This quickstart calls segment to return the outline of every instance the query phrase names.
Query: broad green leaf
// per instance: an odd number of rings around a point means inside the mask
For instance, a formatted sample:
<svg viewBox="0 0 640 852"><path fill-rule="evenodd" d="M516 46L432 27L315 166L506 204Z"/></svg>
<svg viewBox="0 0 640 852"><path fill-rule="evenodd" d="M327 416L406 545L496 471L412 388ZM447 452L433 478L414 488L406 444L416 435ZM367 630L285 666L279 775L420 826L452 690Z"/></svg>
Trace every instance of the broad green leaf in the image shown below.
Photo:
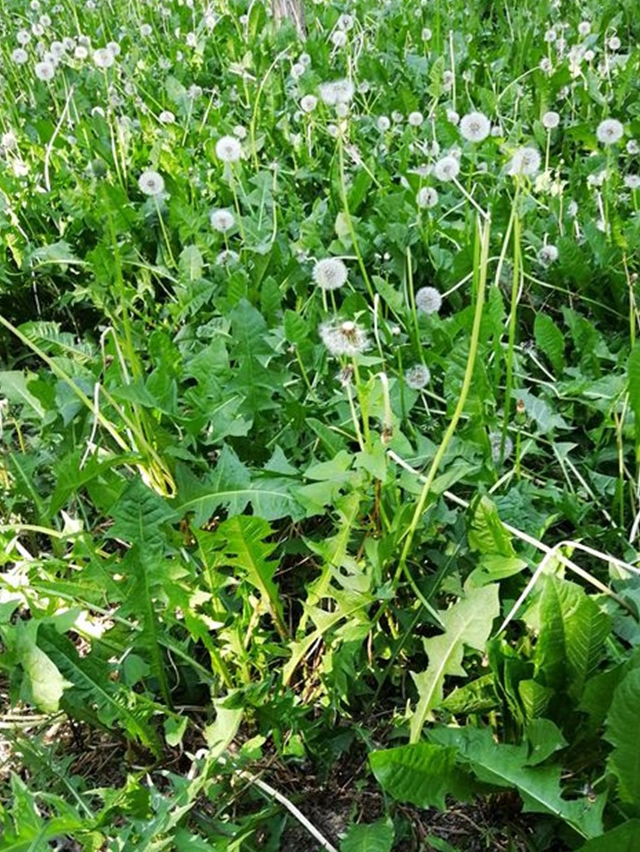
<svg viewBox="0 0 640 852"><path fill-rule="evenodd" d="M611 629L610 619L584 591L579 585L548 574L544 577L540 605L540 620L542 627L536 646L534 656L536 679L546 686L557 690L566 689L578 699L581 695L587 679L594 673L602 658L602 646Z"/></svg>
<svg viewBox="0 0 640 852"><path fill-rule="evenodd" d="M179 261L179 270L187 281L192 281L199 280L202 276L204 264L202 254L196 245L189 245L184 248L180 254Z"/></svg>
<svg viewBox="0 0 640 852"><path fill-rule="evenodd" d="M606 832L599 837L590 840L579 849L578 852L637 852L640 848L640 820L636 819L631 819Z"/></svg>
<svg viewBox="0 0 640 852"><path fill-rule="evenodd" d="M424 647L429 660L428 668L420 674L412 673L418 691L419 699L411 721L411 742L416 743L420 737L422 729L431 712L442 701L444 676L466 677L466 672L462 665L465 646L482 650L489 637L494 620L499 613L499 587L495 584L468 590L467 595L448 610L438 612L445 632L441 635L424 640Z"/></svg>
<svg viewBox="0 0 640 852"><path fill-rule="evenodd" d="M287 310L284 315L284 330L287 341L296 345L304 344L308 341L310 332L308 324L299 312Z"/></svg>
<svg viewBox="0 0 640 852"><path fill-rule="evenodd" d="M285 636L287 632L284 622L282 607L277 588L273 582L273 576L278 566L277 562L269 561L268 557L276 550L277 544L264 541L274 532L265 519L253 516L240 515L228 519L219 526L217 535L226 541L224 548L225 558L223 563L242 569L251 585L259 591L273 618L280 633Z"/></svg>
<svg viewBox="0 0 640 852"><path fill-rule="evenodd" d="M433 742L446 747L458 747L460 760L469 765L479 780L502 788L517 789L523 799L524 811L552 814L566 822L587 839L598 836L602 831L602 814L606 796L600 796L594 801L585 797L569 801L562 798L562 791L560 786L561 766L529 766L528 748L525 744L517 746L497 744L490 730L486 729L466 728L459 729L439 727L430 731L429 737Z"/></svg>
<svg viewBox="0 0 640 852"><path fill-rule="evenodd" d="M39 630L38 644L53 661L60 672L73 686L66 689L61 700L62 706L73 716L99 722L109 729L116 723L156 754L161 752L156 732L146 721L142 714L137 715L127 706L133 694L127 689L122 689L110 680L110 666L92 652L82 658L69 638L59 634L48 625Z"/></svg>
<svg viewBox="0 0 640 852"><path fill-rule="evenodd" d="M140 479L136 478L130 482L121 496L111 510L114 520L113 526L108 533L111 538L120 538L142 547L161 543L164 537L163 524L178 520L178 515L169 502L144 485Z"/></svg>
<svg viewBox="0 0 640 852"><path fill-rule="evenodd" d="M470 529L468 534L469 544L472 549L484 554L498 554L509 559L517 557L511 542L511 536L507 531L501 521L494 503L484 495L479 502L473 515Z"/></svg>
<svg viewBox="0 0 640 852"><path fill-rule="evenodd" d="M4 371L0 372L0 392L11 404L25 406L29 415L34 415L38 418L43 418L45 415L45 411L40 401L28 388L29 383L36 378L35 374L25 372L24 371Z"/></svg>
<svg viewBox="0 0 640 852"><path fill-rule="evenodd" d="M628 385L629 404L634 416L636 440L640 440L640 340L636 342L629 356L627 365Z"/></svg>
<svg viewBox="0 0 640 852"><path fill-rule="evenodd" d="M222 450L212 474L204 480L199 480L184 466L178 466L176 473L178 492L176 508L181 514L194 513L193 526L202 526L221 507L230 515L242 514L250 504L254 513L268 521L290 516L297 519L304 515L294 492L295 481L286 478L274 476L268 465L262 471L252 472L242 463L235 452L225 445Z"/></svg>
<svg viewBox="0 0 640 852"><path fill-rule="evenodd" d="M563 373L564 365L564 347L565 343L563 334L551 317L545 313L538 313L535 318L534 329L536 344L549 360L557 374Z"/></svg>
<svg viewBox="0 0 640 852"><path fill-rule="evenodd" d="M609 758L609 768L617 778L620 798L625 804L629 805L634 813L640 814L640 749L638 745L638 716L640 708L640 669L635 669L625 676L616 689L606 721L605 739L615 747Z"/></svg>
<svg viewBox="0 0 640 852"><path fill-rule="evenodd" d="M26 690L25 698L33 703L37 708L46 713L54 713L58 711L63 692L74 684L66 680L52 660L36 645L38 625L38 621L17 621L16 628L18 635L16 641L16 650L17 656L26 676L26 681L23 685Z"/></svg>
<svg viewBox="0 0 640 852"><path fill-rule="evenodd" d="M444 747L430 743L422 742L389 749L371 752L369 759L373 773L384 790L394 798L402 802L409 802L419 807L437 807L444 810L446 796L451 794L463 799L468 792L464 776L456 767L457 748L453 747Z"/></svg>
<svg viewBox="0 0 640 852"><path fill-rule="evenodd" d="M388 818L372 824L352 825L348 831L340 846L340 852L391 852L394 839L394 829L392 821Z"/></svg>

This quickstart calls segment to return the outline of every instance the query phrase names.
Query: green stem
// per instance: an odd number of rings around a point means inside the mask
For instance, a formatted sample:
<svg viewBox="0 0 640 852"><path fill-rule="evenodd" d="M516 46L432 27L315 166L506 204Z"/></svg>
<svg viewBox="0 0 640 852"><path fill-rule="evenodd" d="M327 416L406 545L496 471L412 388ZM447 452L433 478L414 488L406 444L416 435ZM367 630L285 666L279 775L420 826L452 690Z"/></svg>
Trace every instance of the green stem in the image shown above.
<svg viewBox="0 0 640 852"><path fill-rule="evenodd" d="M463 411L470 388L477 356L486 287L490 230L490 219L488 218L483 226L478 221L478 235L476 241L476 256L474 266L474 275L476 294L476 301L469 352L464 377L457 404L450 422L442 441L434 457L416 505L414 513L406 535L403 548L394 580L394 587L398 583L400 575L403 571L411 582L407 568L407 562L411 547L437 472L455 432Z"/></svg>
<svg viewBox="0 0 640 852"><path fill-rule="evenodd" d="M372 301L375 297L373 288L367 272L361 252L359 248L356 232L349 209L346 188L346 183L344 163L344 152L342 135L339 133L338 140L339 174L340 178L340 191L343 207L343 211L352 243L367 290Z"/></svg>
<svg viewBox="0 0 640 852"><path fill-rule="evenodd" d="M513 367L518 308L518 296L521 280L521 248L520 244L521 232L521 223L516 208L518 198L516 193L513 210L513 272L510 309L508 347L506 363L506 374L503 422L500 447L500 465L504 459L504 453L510 417L511 397L513 378Z"/></svg>

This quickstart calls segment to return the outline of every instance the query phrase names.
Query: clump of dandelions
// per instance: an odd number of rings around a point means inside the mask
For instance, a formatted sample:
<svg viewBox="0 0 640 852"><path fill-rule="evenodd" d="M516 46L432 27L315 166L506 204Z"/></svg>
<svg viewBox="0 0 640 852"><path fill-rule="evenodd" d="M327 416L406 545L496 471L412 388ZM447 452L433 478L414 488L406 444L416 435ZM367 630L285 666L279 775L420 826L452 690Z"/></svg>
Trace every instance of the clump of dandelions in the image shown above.
<svg viewBox="0 0 640 852"><path fill-rule="evenodd" d="M322 101L329 106L346 105L350 103L354 96L355 92L354 84L349 79L342 79L321 84L319 88L319 94Z"/></svg>
<svg viewBox="0 0 640 852"><path fill-rule="evenodd" d="M139 189L144 195L151 196L157 196L163 193L165 186L163 177L157 172L153 170L146 170L139 176L138 183Z"/></svg>
<svg viewBox="0 0 640 852"><path fill-rule="evenodd" d="M241 159L242 155L242 148L240 143L235 136L225 135L218 140L215 147L215 153L219 160L226 163L232 163Z"/></svg>
<svg viewBox="0 0 640 852"><path fill-rule="evenodd" d="M419 289L415 295L415 302L418 310L426 314L438 313L442 305L442 296L436 288L427 286Z"/></svg>
<svg viewBox="0 0 640 852"><path fill-rule="evenodd" d="M235 217L231 211L224 209L216 209L210 212L210 224L213 229L221 233L225 233L235 226Z"/></svg>
<svg viewBox="0 0 640 852"><path fill-rule="evenodd" d="M495 431L488 434L491 451L491 457L495 465L501 462L501 454L502 436L500 432L495 432ZM510 457L513 451L513 443L509 436L505 436L504 449L502 456L502 460L504 461Z"/></svg>
<svg viewBox="0 0 640 852"><path fill-rule="evenodd" d="M537 149L529 146L517 148L512 156L507 167L507 173L512 176L535 176L541 168L541 155Z"/></svg>
<svg viewBox="0 0 640 852"><path fill-rule="evenodd" d="M319 332L322 341L330 354L336 356L355 356L367 350L370 345L366 330L358 324L352 321L328 321L320 325Z"/></svg>
<svg viewBox="0 0 640 852"><path fill-rule="evenodd" d="M312 273L313 280L318 287L325 291L335 290L341 288L346 283L348 275L347 267L341 259L331 257L316 261Z"/></svg>
<svg viewBox="0 0 640 852"><path fill-rule="evenodd" d="M460 132L463 138L471 142L481 142L489 136L491 129L491 124L487 116L480 112L474 111L463 116L460 121L459 126Z"/></svg>
<svg viewBox="0 0 640 852"><path fill-rule="evenodd" d="M604 119L598 126L596 132L596 136L599 142L606 145L610 144L614 144L620 141L624 133L624 128L621 122L615 119Z"/></svg>
<svg viewBox="0 0 640 852"><path fill-rule="evenodd" d="M428 368L422 364L416 364L407 370L404 375L405 382L408 387L415 390L421 390L430 382L431 374Z"/></svg>

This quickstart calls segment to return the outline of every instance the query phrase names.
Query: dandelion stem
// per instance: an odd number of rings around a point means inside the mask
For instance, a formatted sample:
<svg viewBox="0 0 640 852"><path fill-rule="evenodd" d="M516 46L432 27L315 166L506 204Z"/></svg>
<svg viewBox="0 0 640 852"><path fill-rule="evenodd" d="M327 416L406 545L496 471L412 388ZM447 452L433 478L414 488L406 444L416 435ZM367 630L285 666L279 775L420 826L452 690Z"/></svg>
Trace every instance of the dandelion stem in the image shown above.
<svg viewBox="0 0 640 852"><path fill-rule="evenodd" d="M407 567L407 562L411 547L436 475L462 415L471 384L477 355L486 288L490 229L490 222L488 218L483 225L477 221L476 254L474 269L476 303L475 307L469 353L462 385L456 407L444 436L433 459L415 508L412 519L407 531L397 570L393 582L395 588L402 572L411 584L411 580Z"/></svg>
<svg viewBox="0 0 640 852"><path fill-rule="evenodd" d="M343 205L343 210L349 232L361 272L370 297L374 300L374 291L366 269L362 255L359 248L357 237L349 209L346 185L344 159L344 151L342 135L338 135L338 149L340 180L340 189Z"/></svg>

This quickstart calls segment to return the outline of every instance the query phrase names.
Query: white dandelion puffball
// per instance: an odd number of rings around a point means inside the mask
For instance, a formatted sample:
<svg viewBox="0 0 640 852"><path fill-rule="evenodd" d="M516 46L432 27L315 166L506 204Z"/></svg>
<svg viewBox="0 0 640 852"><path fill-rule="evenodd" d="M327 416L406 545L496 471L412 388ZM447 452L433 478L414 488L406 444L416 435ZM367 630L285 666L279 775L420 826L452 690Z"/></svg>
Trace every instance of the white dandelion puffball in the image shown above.
<svg viewBox="0 0 640 852"><path fill-rule="evenodd" d="M320 99L326 104L330 106L334 106L338 104L347 104L351 102L355 93L355 89L353 83L347 79L343 79L321 84L319 88Z"/></svg>
<svg viewBox="0 0 640 852"><path fill-rule="evenodd" d="M605 119L597 126L596 134L598 141L603 144L614 144L621 140L624 133L624 128L621 122L615 119Z"/></svg>
<svg viewBox="0 0 640 852"><path fill-rule="evenodd" d="M319 333L322 341L330 354L336 356L355 356L367 350L369 346L366 330L353 321L345 321L338 323L331 321L322 324L319 328Z"/></svg>
<svg viewBox="0 0 640 852"><path fill-rule="evenodd" d="M614 51L614 52L619 50L621 46L621 39L617 36L611 36L608 41L607 44L610 50Z"/></svg>
<svg viewBox="0 0 640 852"><path fill-rule="evenodd" d="M331 41L336 48L344 47L347 42L347 33L341 30L336 30L331 36Z"/></svg>
<svg viewBox="0 0 640 852"><path fill-rule="evenodd" d="M115 57L112 51L107 48L99 48L93 52L93 60L96 67L104 69L110 68L115 63Z"/></svg>
<svg viewBox="0 0 640 852"><path fill-rule="evenodd" d="M535 148L526 146L516 149L508 165L507 170L508 174L514 176L520 175L525 176L535 176L541 167L541 157L539 151Z"/></svg>
<svg viewBox="0 0 640 852"><path fill-rule="evenodd" d="M316 108L318 101L317 97L311 94L307 94L301 98L300 107L304 113L308 114L312 112Z"/></svg>
<svg viewBox="0 0 640 852"><path fill-rule="evenodd" d="M385 132L389 130L391 126L391 121L387 116L383 115L379 116L376 122L377 129L381 132Z"/></svg>
<svg viewBox="0 0 640 852"><path fill-rule="evenodd" d="M242 148L238 139L233 136L225 135L218 140L215 147L216 156L223 162L228 163L232 163L240 160L242 153Z"/></svg>
<svg viewBox="0 0 640 852"><path fill-rule="evenodd" d="M150 24L145 23L140 26L140 30L139 31L141 36L143 37L147 37L151 35L152 33L152 28Z"/></svg>
<svg viewBox="0 0 640 852"><path fill-rule="evenodd" d="M35 74L38 79L44 82L52 80L55 74L55 66L50 61L42 61L35 64Z"/></svg>
<svg viewBox="0 0 640 852"><path fill-rule="evenodd" d="M213 229L221 233L225 233L231 229L235 224L235 217L229 210L223 209L215 209L210 214L210 223Z"/></svg>
<svg viewBox="0 0 640 852"><path fill-rule="evenodd" d="M558 112L554 111L548 111L543 114L541 121L544 127L548 130L550 130L558 127L560 122L560 116Z"/></svg>
<svg viewBox="0 0 640 852"><path fill-rule="evenodd" d="M578 31L581 36L585 37L590 34L591 30L591 23L585 20L581 22L578 26Z"/></svg>
<svg viewBox="0 0 640 852"><path fill-rule="evenodd" d="M557 246L550 244L541 247L537 255L538 260L542 265L547 266L557 261L559 254Z"/></svg>
<svg viewBox="0 0 640 852"><path fill-rule="evenodd" d="M459 124L460 133L465 140L472 142L481 142L489 136L491 128L491 124L487 116L480 112L472 112L463 116Z"/></svg>
<svg viewBox="0 0 640 852"><path fill-rule="evenodd" d="M420 364L416 364L405 372L404 376L405 382L409 388L416 390L422 389L430 382L431 374L428 368L424 365Z"/></svg>
<svg viewBox="0 0 640 852"><path fill-rule="evenodd" d="M423 114L418 111L414 111L409 114L408 119L408 125L415 127L419 127L423 124L424 118Z"/></svg>
<svg viewBox="0 0 640 852"><path fill-rule="evenodd" d="M346 283L348 275L348 270L342 259L330 257L316 261L313 269L312 276L314 283L321 289L326 291L339 289Z"/></svg>
<svg viewBox="0 0 640 852"><path fill-rule="evenodd" d="M163 177L157 172L153 170L145 170L140 176L138 180L138 184L141 192L148 196L156 196L161 194L164 190L165 185Z"/></svg>
<svg viewBox="0 0 640 852"><path fill-rule="evenodd" d="M417 194L416 199L417 206L422 209L432 208L438 204L438 193L436 189L432 187L422 187Z"/></svg>
<svg viewBox="0 0 640 852"><path fill-rule="evenodd" d="M437 179L443 181L449 181L454 180L458 176L460 169L460 164L456 157L448 155L437 161L434 167L434 174Z"/></svg>
<svg viewBox="0 0 640 852"><path fill-rule="evenodd" d="M640 186L640 176L636 174L627 174L624 179L624 183L625 187L632 190L637 190Z"/></svg>
<svg viewBox="0 0 640 852"><path fill-rule="evenodd" d="M175 117L174 113L168 110L162 110L158 116L158 120L163 124L171 124L175 123Z"/></svg>
<svg viewBox="0 0 640 852"><path fill-rule="evenodd" d="M428 286L419 289L415 295L415 302L418 310L426 314L438 313L442 305L442 296L436 288Z"/></svg>
<svg viewBox="0 0 640 852"><path fill-rule="evenodd" d="M22 65L28 62L29 56L26 50L22 48L17 48L12 51L11 57L14 63L18 65Z"/></svg>
<svg viewBox="0 0 640 852"><path fill-rule="evenodd" d="M490 444L492 461L496 464L500 462L502 438L501 433L497 432L492 432L488 435ZM504 444L504 449L503 456L504 460L510 457L513 451L513 443L509 436L506 436Z"/></svg>

